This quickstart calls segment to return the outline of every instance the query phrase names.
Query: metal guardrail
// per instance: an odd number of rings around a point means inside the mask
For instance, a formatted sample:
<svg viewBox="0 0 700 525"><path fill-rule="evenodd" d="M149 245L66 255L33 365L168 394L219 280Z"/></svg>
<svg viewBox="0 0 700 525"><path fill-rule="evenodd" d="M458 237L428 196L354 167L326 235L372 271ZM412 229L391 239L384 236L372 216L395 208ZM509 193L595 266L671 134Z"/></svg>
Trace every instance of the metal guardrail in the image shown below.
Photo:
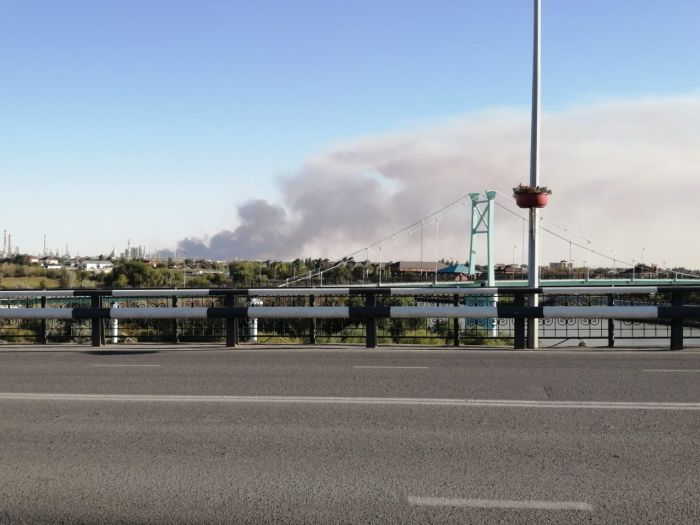
<svg viewBox="0 0 700 525"><path fill-rule="evenodd" d="M236 346L239 341L241 320L255 319L301 319L309 321L309 343L316 342L316 320L360 320L365 323L365 345L371 348L377 346L377 320L446 319L453 320L452 343L459 346L459 321L464 320L512 320L514 348L524 348L526 339L525 327L527 318L554 319L608 320L609 343L614 345L614 332L610 335L613 320L655 321L670 324L670 349L683 349L684 319L700 319L700 305L685 303L689 293L700 293L700 286L668 286L605 286L528 288L521 287L471 288L454 286L412 287L356 287L216 289L110 289L34 290L0 290L0 320L42 320L39 341L46 341L46 320L89 320L91 324L91 341L93 346L101 346L105 339L104 320L169 320L175 322L173 343L178 340L176 321L180 319L218 319L224 321L226 346ZM381 298L429 297L443 304L431 305L388 305L380 303ZM256 306L253 298L283 299L303 298L306 305ZM123 306L119 300L157 298L165 301L155 306ZM631 304L639 301L623 300L618 297L650 297L669 297L660 304ZM90 303L71 306L53 307L48 301L68 298ZM40 307L9 304L4 309L1 301L40 300ZM561 296L571 296L579 298L564 305L546 301ZM535 292L543 297L541 306L527 306L528 299ZM328 298L345 304L315 305L316 298ZM580 301L587 294L608 299L604 305L597 301ZM212 299L205 307L200 301ZM180 304L184 298L189 298L187 305Z"/></svg>

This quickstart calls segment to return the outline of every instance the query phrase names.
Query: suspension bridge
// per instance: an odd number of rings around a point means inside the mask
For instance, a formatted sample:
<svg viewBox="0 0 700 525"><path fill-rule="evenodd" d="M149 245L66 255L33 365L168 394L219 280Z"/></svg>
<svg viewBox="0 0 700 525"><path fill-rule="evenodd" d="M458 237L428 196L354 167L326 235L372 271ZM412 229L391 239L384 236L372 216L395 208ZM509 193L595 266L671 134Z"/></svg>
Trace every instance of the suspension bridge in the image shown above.
<svg viewBox="0 0 700 525"><path fill-rule="evenodd" d="M387 236L344 255L325 268L319 268L286 280L280 287L313 286L323 286L323 275L340 267L359 261L369 262L373 257L380 270L391 261L385 256L389 248L402 242L418 247L420 268L425 270L425 275L437 276L436 264L439 259L440 224L452 215L461 214L471 218L471 222L462 226L469 235L468 259L465 265L469 270L470 281L453 282L423 281L404 283L393 283L392 286L422 286L426 287L455 286L471 288L502 286L528 286L528 267L521 262L520 279L515 279L515 275L506 280L497 280L496 275L496 214L504 214L520 223L521 232L522 261L524 257L524 247L527 243L528 218L515 205L512 197L498 190L489 190L482 193L476 192L468 193ZM678 284L699 284L700 275L656 265L645 265L643 261L597 241L571 228L539 215L539 228L550 239L560 243L567 252L568 258L559 257L571 271L571 277L543 278L539 284L543 287L560 286L633 286L643 284L652 286ZM606 261L610 276L602 277L590 276L592 256ZM584 254L583 277L573 277L573 260L572 255L574 248ZM477 270L477 260L481 254L478 247L486 245L486 271ZM426 237L433 234L434 260L427 260ZM378 271L376 282L354 286L382 286L382 271ZM485 243L479 243L480 237L485 237ZM542 266L538 270L542 276Z"/></svg>

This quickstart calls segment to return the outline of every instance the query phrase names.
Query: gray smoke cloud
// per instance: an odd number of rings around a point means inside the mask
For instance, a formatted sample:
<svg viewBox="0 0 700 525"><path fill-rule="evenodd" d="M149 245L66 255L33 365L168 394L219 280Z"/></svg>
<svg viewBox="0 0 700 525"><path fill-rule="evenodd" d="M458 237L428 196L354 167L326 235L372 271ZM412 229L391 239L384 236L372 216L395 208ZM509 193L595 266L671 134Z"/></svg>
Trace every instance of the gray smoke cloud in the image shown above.
<svg viewBox="0 0 700 525"><path fill-rule="evenodd" d="M385 237L466 193L494 188L510 195L512 186L529 181L529 112L517 109L495 109L461 116L410 131L362 138L341 143L307 159L295 173L279 180L282 202L249 201L238 208L239 224L232 230L219 232L207 239L185 239L178 244L190 257L214 258L285 259L309 256L337 258ZM648 261L700 266L700 248L692 239L700 218L697 204L700 169L700 94L600 102L543 115L541 138L541 182L554 190L550 206L543 211L544 217L635 258L644 248ZM466 208L440 223L437 247L434 224L425 229L424 259L445 258L467 260L470 209ZM497 257L504 262L521 259L523 240L521 219L497 209ZM385 248L384 259L418 258L420 249L419 233ZM543 256L552 260L569 259L569 244L543 233ZM574 247L572 258L594 262L595 256ZM509 198L499 197L500 202L516 211Z"/></svg>
<svg viewBox="0 0 700 525"><path fill-rule="evenodd" d="M186 239L179 242L178 249L185 252L188 257L199 258L207 258L219 260L232 258L236 256L247 258L267 257L276 252L278 246L284 245L286 241L284 230L287 224L287 215L284 209L279 205L262 200L254 200L245 203L238 208L238 213L240 220L239 226L233 231L224 230L214 235L206 242L200 239Z"/></svg>

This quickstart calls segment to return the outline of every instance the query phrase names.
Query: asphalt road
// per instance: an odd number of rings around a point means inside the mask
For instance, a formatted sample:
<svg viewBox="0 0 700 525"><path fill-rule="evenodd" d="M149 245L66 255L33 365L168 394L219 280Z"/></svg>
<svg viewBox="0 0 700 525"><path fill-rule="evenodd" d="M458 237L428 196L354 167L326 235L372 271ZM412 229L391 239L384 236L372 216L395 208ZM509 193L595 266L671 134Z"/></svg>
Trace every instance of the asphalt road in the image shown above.
<svg viewBox="0 0 700 525"><path fill-rule="evenodd" d="M16 349L4 346L0 352L0 523L700 523L700 352L578 352L525 352L485 350L245 349L158 347L101 353L74 349Z"/></svg>

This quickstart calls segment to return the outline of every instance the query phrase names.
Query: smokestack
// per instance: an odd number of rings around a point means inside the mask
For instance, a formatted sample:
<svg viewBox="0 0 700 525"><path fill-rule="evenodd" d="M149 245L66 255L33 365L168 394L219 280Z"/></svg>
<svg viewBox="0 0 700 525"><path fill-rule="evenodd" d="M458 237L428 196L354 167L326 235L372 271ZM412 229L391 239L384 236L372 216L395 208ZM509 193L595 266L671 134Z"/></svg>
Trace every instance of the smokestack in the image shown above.
<svg viewBox="0 0 700 525"><path fill-rule="evenodd" d="M6 256L7 252L7 239L8 233L7 235L7 231L5 228L4 233L3 252L3 256Z"/></svg>

